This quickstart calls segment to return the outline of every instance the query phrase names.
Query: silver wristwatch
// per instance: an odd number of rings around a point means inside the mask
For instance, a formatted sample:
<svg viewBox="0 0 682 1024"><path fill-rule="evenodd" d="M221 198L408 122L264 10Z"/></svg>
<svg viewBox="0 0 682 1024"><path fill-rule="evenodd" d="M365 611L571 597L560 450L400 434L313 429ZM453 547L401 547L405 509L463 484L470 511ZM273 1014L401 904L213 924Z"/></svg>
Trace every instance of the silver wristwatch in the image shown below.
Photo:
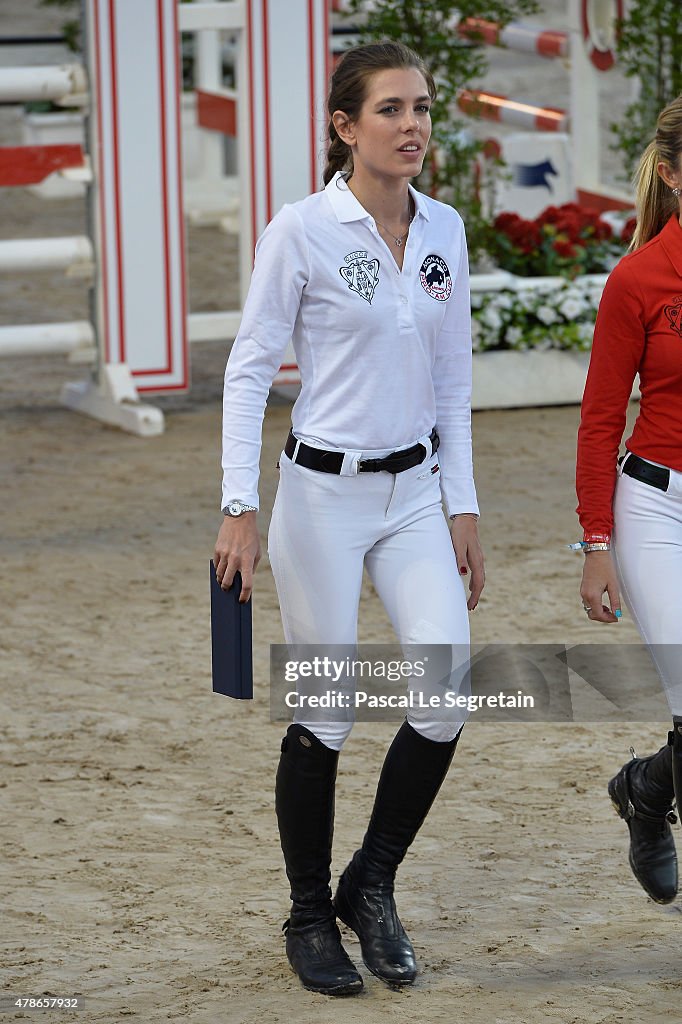
<svg viewBox="0 0 682 1024"><path fill-rule="evenodd" d="M232 499L222 510L223 514L235 517L241 516L244 512L251 511L257 511L257 507L246 504L238 499Z"/></svg>

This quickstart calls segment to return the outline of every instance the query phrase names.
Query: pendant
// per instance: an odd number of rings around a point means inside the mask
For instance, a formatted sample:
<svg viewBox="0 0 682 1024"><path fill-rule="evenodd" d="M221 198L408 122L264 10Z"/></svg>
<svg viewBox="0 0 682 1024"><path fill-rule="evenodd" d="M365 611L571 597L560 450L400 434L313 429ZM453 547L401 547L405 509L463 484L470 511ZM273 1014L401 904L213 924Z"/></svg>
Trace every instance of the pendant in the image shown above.
<svg viewBox="0 0 682 1024"><path fill-rule="evenodd" d="M402 238L396 238L395 240L395 244L399 247L402 246Z"/></svg>

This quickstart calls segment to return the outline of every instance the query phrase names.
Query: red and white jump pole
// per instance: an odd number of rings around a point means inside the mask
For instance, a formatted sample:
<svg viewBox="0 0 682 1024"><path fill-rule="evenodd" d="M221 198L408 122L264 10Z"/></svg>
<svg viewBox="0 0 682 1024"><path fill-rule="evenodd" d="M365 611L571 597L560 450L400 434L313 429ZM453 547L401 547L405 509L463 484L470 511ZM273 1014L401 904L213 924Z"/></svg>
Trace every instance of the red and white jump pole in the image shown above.
<svg viewBox="0 0 682 1024"><path fill-rule="evenodd" d="M566 111L555 108L542 107L514 100L508 97L480 90L476 91L465 89L459 92L457 99L458 106L467 115L480 117L499 123L514 125L532 130L558 132L566 131L568 126L568 116Z"/></svg>
<svg viewBox="0 0 682 1024"><path fill-rule="evenodd" d="M472 17L461 20L457 26L457 32L462 38L475 42L482 42L486 44L534 54L550 58L557 57L567 57L569 53L569 35L565 32L535 28L517 23L511 23L503 27L496 23Z"/></svg>

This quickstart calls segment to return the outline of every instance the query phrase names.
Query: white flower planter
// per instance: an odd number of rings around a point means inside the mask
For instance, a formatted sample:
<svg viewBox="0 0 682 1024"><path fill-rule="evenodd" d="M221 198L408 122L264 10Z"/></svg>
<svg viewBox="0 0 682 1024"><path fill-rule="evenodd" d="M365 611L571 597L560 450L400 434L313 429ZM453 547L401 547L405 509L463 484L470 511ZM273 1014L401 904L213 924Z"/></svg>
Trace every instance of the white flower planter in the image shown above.
<svg viewBox="0 0 682 1024"><path fill-rule="evenodd" d="M541 351L532 349L524 351L494 351L473 353L473 375L472 408L477 410L528 407L579 403L582 397L590 353L550 349Z"/></svg>
<svg viewBox="0 0 682 1024"><path fill-rule="evenodd" d="M509 350L476 352L473 357L473 375L472 408L476 410L571 404L579 404L582 398L589 361L589 352L531 348L524 351ZM470 284L472 293L493 292L508 289L519 291L535 290L539 292L549 292L566 283L563 277L520 277L499 269L493 273L471 275ZM576 280L603 287L609 274L583 275ZM636 385L632 393L633 398L640 397Z"/></svg>
<svg viewBox="0 0 682 1024"><path fill-rule="evenodd" d="M554 349L540 351L531 349L524 351L492 351L473 354L473 367L472 409L476 410L581 404L590 356L589 352L566 351ZM638 378L635 379L630 399L639 399Z"/></svg>

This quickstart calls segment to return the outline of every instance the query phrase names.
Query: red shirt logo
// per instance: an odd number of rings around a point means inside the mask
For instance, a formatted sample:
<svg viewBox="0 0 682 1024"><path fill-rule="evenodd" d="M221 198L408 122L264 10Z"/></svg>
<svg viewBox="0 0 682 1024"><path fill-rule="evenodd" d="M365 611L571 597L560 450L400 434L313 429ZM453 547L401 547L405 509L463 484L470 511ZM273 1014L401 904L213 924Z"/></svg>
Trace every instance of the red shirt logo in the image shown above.
<svg viewBox="0 0 682 1024"><path fill-rule="evenodd" d="M666 305L663 310L664 314L668 321L670 327L678 336L682 337L682 296L678 296L673 299L672 304Z"/></svg>

